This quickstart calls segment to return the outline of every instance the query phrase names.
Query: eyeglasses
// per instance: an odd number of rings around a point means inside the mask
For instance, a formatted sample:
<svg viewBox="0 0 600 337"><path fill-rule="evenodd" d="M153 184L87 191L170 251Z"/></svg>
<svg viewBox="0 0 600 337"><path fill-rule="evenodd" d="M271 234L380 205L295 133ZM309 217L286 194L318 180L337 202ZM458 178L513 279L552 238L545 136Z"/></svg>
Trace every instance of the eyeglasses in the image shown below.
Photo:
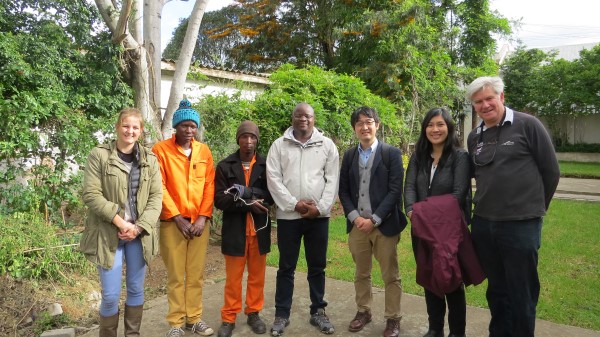
<svg viewBox="0 0 600 337"><path fill-rule="evenodd" d="M369 120L365 121L360 121L355 123L355 127L356 126L360 128L364 127L366 125L367 127L371 127L377 122L374 120Z"/></svg>
<svg viewBox="0 0 600 337"><path fill-rule="evenodd" d="M483 129L481 126L481 131L479 137L473 157L473 163L479 167L486 166L492 163L495 157L496 152L498 145L502 128L500 124L497 135L495 140L490 142L483 142ZM484 161L478 161L483 151L483 157L490 151L484 151L485 146L493 146L493 151L490 158Z"/></svg>
<svg viewBox="0 0 600 337"><path fill-rule="evenodd" d="M314 118L314 115L293 115L293 118L297 120L306 119L306 120L310 120Z"/></svg>

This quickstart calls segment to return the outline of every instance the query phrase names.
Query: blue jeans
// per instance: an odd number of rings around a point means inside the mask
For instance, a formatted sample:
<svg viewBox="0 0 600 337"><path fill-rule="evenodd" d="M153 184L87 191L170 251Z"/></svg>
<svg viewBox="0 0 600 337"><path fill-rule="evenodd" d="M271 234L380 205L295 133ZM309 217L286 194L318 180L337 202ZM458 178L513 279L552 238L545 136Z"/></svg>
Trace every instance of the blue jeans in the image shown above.
<svg viewBox="0 0 600 337"><path fill-rule="evenodd" d="M540 284L537 270L538 260L538 253L541 243L542 218L538 218L516 221L491 221L474 215L472 223L472 239L480 261L488 279L488 287L486 295L491 315L491 319L489 327L490 337L534 337L536 310L540 289Z"/></svg>
<svg viewBox="0 0 600 337"><path fill-rule="evenodd" d="M328 302L324 301L326 256L327 251L329 218L317 218L313 219L277 220L277 242L280 255L276 281L275 305L276 309L275 317L289 318L291 309L294 286L294 276L300 250L300 246L303 238L308 272L307 278L311 302L310 313L315 314L318 308L325 308Z"/></svg>
<svg viewBox="0 0 600 337"><path fill-rule="evenodd" d="M124 241L120 240L116 251L113 265L111 269L106 269L98 267L102 289L102 299L100 307L100 315L104 317L109 317L118 313L119 303L121 293L121 289L123 262L125 259L126 267L126 283L127 297L125 302L127 306L138 306L144 304L144 284L146 268L141 240L137 238L133 241Z"/></svg>

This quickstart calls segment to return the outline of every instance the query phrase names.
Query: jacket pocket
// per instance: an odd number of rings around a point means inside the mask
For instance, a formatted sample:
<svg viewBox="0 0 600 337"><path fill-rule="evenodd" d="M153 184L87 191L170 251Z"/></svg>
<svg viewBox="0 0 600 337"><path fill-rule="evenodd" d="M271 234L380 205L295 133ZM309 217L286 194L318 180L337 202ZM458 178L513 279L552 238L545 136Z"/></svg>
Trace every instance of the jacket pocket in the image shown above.
<svg viewBox="0 0 600 337"><path fill-rule="evenodd" d="M208 160L203 159L205 160L192 161L191 165L192 165L191 169L193 178L200 178L204 179L205 178L208 161Z"/></svg>
<svg viewBox="0 0 600 337"><path fill-rule="evenodd" d="M98 248L98 232L97 228L91 229L86 227L86 228L83 232L81 237L79 250L86 255L96 255Z"/></svg>
<svg viewBox="0 0 600 337"><path fill-rule="evenodd" d="M152 249L151 251L152 257L156 256L160 253L159 248L160 248L159 237L160 225L160 221L157 221L152 228L151 239L152 237Z"/></svg>

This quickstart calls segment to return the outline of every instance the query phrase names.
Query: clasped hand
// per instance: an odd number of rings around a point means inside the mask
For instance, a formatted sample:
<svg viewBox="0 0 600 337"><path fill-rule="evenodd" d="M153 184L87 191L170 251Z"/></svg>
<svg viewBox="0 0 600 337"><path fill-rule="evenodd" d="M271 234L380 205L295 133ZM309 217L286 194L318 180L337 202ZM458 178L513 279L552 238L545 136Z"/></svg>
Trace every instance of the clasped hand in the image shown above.
<svg viewBox="0 0 600 337"><path fill-rule="evenodd" d="M359 216L359 217L355 219L353 223L357 228L359 230L365 233L370 233L374 228L374 224L372 220L368 218L366 218Z"/></svg>
<svg viewBox="0 0 600 337"><path fill-rule="evenodd" d="M131 241L135 239L139 234L139 233L138 229L136 225L130 222L126 222L124 226L120 228L119 233L118 231L118 236L120 240L129 241Z"/></svg>
<svg viewBox="0 0 600 337"><path fill-rule="evenodd" d="M193 224L186 219L180 215L178 215L172 218L176 225L179 230L182 234L186 240L191 240L195 237L201 236L205 227L206 217L200 216L195 220Z"/></svg>
<svg viewBox="0 0 600 337"><path fill-rule="evenodd" d="M300 213L301 217L304 218L313 219L319 216L320 214L315 202L312 200L304 199L300 199L297 203L295 207L295 211L299 213Z"/></svg>

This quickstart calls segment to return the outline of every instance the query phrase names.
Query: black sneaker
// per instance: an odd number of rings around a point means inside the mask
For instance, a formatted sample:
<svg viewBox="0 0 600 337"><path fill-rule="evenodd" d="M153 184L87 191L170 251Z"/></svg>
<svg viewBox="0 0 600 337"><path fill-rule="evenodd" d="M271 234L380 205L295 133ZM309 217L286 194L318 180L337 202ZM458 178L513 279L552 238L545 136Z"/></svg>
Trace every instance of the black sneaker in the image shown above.
<svg viewBox="0 0 600 337"><path fill-rule="evenodd" d="M247 324L250 326L252 331L256 334L262 334L266 333L266 325L262 319L260 317L258 312L252 312L247 315Z"/></svg>
<svg viewBox="0 0 600 337"><path fill-rule="evenodd" d="M279 317L275 317L274 323L273 324L271 328L271 335L274 336L279 336L283 335L285 327L286 327L290 324L290 320L286 318Z"/></svg>
<svg viewBox="0 0 600 337"><path fill-rule="evenodd" d="M318 308L316 313L312 314L310 319L309 321L311 325L318 327L321 332L325 334L333 334L335 331L334 327L325 313L324 309L320 308Z"/></svg>
<svg viewBox="0 0 600 337"><path fill-rule="evenodd" d="M226 322L222 322L222 324L218 330L218 337L231 337L232 335L232 333L235 327L235 323Z"/></svg>

